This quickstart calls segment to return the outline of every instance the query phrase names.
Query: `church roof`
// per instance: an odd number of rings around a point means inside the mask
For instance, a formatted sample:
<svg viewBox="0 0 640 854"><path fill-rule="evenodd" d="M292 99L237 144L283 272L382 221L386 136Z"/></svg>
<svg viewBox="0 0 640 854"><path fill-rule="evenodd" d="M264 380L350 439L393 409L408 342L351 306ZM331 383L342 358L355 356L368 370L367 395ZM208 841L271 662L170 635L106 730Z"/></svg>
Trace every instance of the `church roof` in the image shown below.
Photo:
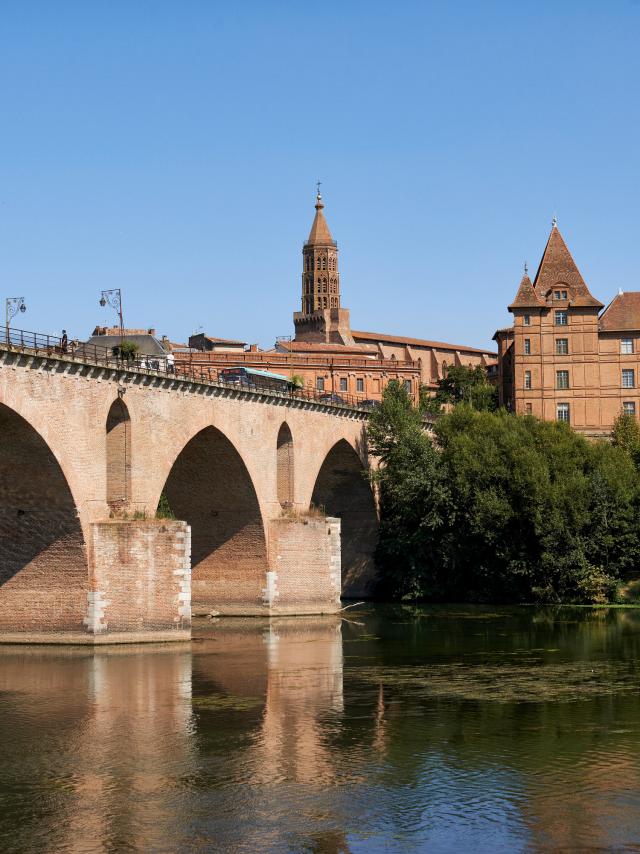
<svg viewBox="0 0 640 854"><path fill-rule="evenodd" d="M525 308L525 307L538 308L544 306L544 301L539 298L527 273L525 272L520 283L516 296L512 304L508 307L511 311L514 307Z"/></svg>
<svg viewBox="0 0 640 854"><path fill-rule="evenodd" d="M592 296L578 269L554 220L551 232L533 283L533 287L539 300L545 303L551 290L557 286L566 286L570 291L570 303L575 306L585 306L602 307L602 303Z"/></svg>
<svg viewBox="0 0 640 854"><path fill-rule="evenodd" d="M354 340L362 339L365 341L372 341L394 345L407 345L419 348L423 348L439 350L448 350L459 351L465 353L472 353L488 355L494 355L490 350L473 347L465 345L461 345L396 335L373 332L351 330Z"/></svg>
<svg viewBox="0 0 640 854"><path fill-rule="evenodd" d="M618 294L607 307L600 317L599 324L601 332L629 331L635 331L640 330L640 292L628 292Z"/></svg>
<svg viewBox="0 0 640 854"><path fill-rule="evenodd" d="M324 205L320 194L318 191L315 208L316 212L306 245L335 245L323 212Z"/></svg>

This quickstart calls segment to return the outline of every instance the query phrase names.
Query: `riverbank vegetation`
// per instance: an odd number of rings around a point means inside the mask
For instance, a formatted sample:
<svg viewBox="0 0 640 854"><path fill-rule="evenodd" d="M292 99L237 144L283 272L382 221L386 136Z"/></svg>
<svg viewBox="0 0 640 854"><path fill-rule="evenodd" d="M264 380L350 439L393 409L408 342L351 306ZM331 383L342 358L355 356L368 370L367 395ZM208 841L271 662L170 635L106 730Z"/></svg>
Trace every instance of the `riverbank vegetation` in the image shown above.
<svg viewBox="0 0 640 854"><path fill-rule="evenodd" d="M431 436L423 432L422 413L396 382L386 388L382 405L372 413L369 429L370 447L383 463L376 475L381 501L381 528L377 556L383 597L409 600L456 601L601 603L617 599L622 579L633 577L640 564L640 431L634 419L623 416L617 422L612 442L591 442L562 424L493 410L487 392L460 398L436 422Z"/></svg>

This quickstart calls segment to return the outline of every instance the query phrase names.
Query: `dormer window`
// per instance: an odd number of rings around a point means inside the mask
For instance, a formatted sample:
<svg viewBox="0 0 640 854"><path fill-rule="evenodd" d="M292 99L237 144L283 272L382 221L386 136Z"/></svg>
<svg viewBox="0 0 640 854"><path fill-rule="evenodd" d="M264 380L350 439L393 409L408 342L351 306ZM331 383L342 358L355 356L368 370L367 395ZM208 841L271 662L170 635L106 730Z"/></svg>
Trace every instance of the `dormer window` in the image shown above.
<svg viewBox="0 0 640 854"><path fill-rule="evenodd" d="M555 290L554 293L554 299L557 300L567 300L568 296L568 292L565 290Z"/></svg>

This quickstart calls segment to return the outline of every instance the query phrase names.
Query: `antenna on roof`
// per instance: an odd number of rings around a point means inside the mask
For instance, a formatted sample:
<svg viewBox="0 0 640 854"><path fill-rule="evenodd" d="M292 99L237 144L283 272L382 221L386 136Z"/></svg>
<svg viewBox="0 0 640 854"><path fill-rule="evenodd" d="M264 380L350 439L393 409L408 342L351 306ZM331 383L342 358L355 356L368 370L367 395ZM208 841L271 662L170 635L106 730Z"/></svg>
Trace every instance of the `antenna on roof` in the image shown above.
<svg viewBox="0 0 640 854"><path fill-rule="evenodd" d="M526 261L524 264L524 272L526 276L528 273L528 265Z"/></svg>
<svg viewBox="0 0 640 854"><path fill-rule="evenodd" d="M317 182L317 197L320 198L321 198L321 189L320 191L321 183L322 183L319 179Z"/></svg>

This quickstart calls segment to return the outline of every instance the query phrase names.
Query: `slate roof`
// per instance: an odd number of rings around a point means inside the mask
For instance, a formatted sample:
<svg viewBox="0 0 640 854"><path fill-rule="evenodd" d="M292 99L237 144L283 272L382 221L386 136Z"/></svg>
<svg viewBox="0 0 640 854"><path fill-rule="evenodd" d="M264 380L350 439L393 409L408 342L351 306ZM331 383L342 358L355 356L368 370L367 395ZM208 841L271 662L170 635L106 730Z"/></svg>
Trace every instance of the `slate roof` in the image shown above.
<svg viewBox="0 0 640 854"><path fill-rule="evenodd" d="M167 356L167 352L158 339L151 335L147 334L126 334L126 329L123 340L132 342L138 345L138 351L139 355L160 356ZM94 335L89 338L85 345L107 348L110 349L120 345L120 335Z"/></svg>

